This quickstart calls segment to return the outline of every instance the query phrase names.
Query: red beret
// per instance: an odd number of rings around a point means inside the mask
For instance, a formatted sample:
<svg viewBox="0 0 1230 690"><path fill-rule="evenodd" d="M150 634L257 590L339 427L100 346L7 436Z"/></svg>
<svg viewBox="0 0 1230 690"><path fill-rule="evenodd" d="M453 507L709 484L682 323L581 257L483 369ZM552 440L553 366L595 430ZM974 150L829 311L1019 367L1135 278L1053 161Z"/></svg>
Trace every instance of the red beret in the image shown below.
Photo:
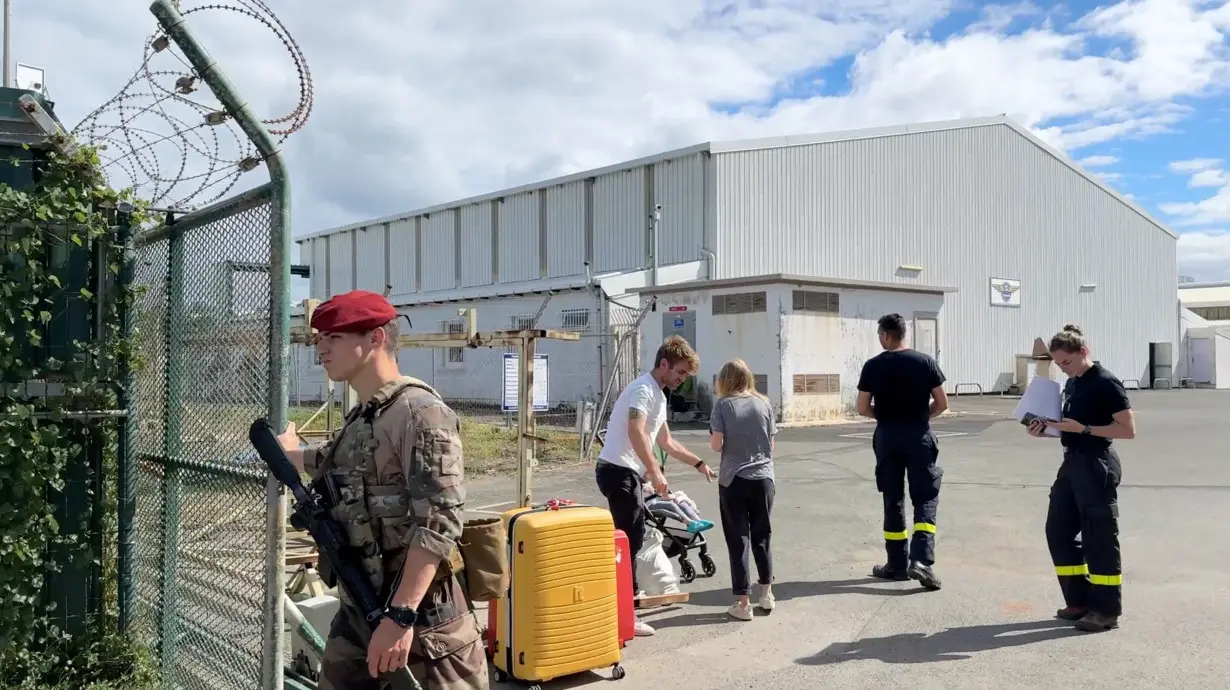
<svg viewBox="0 0 1230 690"><path fill-rule="evenodd" d="M322 333L364 333L381 327L396 319L398 315L394 308L385 297L377 293L366 291L352 291L337 295L319 305L313 313L310 326Z"/></svg>

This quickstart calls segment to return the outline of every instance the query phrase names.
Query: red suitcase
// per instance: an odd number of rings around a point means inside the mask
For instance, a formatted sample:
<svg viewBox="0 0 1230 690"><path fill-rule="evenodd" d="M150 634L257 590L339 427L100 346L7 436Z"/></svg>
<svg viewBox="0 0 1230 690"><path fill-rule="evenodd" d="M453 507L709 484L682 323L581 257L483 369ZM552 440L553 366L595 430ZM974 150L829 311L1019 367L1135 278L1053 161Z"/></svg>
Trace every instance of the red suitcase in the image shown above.
<svg viewBox="0 0 1230 690"><path fill-rule="evenodd" d="M634 627L635 621L633 583L633 573L635 554L631 554L628 536L621 530L615 529L616 566L616 584L618 600L618 627L621 646L635 637Z"/></svg>

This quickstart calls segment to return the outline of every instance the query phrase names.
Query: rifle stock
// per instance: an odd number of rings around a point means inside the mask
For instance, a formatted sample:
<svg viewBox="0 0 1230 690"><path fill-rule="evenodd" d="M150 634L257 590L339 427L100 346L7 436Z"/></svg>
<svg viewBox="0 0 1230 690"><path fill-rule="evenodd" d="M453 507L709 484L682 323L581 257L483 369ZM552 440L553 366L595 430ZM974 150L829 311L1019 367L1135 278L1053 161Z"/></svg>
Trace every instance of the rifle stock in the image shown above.
<svg viewBox="0 0 1230 690"><path fill-rule="evenodd" d="M249 439L255 450L277 480L290 490L294 498L291 516L291 524L310 533L319 548L320 558L325 560L336 575L338 582L359 609L366 624L365 637L367 642L383 617L384 608L364 572L354 565L354 560L348 557L350 549L344 527L329 515L329 507L319 495L303 484L298 471L284 451L272 427L264 417L253 421L249 431ZM408 668L404 667L395 671L382 673L382 678L391 683L394 690L423 690Z"/></svg>

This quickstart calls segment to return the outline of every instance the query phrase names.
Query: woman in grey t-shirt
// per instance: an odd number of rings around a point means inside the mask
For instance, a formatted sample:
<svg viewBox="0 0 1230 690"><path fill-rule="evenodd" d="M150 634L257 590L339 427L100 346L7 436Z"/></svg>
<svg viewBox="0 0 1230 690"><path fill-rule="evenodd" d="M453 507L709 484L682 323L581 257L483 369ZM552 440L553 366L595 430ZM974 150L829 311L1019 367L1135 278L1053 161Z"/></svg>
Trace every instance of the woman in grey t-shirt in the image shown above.
<svg viewBox="0 0 1230 690"><path fill-rule="evenodd" d="M734 359L724 364L718 373L715 390L718 397L711 415L711 448L721 454L719 473L720 512L724 535L729 551L733 593L737 599L727 612L738 620L752 620L748 555L749 549L755 562L760 586L759 607L766 611L773 610L775 602L771 589L773 579L770 543L771 533L770 519L775 492L772 456L775 429L774 412L766 397L755 390L753 373L742 359Z"/></svg>

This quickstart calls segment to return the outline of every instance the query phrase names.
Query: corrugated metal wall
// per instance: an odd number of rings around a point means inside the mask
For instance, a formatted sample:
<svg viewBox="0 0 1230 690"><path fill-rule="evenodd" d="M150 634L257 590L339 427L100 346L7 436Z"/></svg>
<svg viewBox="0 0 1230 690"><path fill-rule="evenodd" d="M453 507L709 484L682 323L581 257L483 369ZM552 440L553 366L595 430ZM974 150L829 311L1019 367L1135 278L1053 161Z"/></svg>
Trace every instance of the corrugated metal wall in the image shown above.
<svg viewBox="0 0 1230 690"><path fill-rule="evenodd" d="M393 286L392 294L414 293L416 280L416 219L404 219L391 222L389 226L389 279Z"/></svg>
<svg viewBox="0 0 1230 690"><path fill-rule="evenodd" d="M1047 338L1067 323L1079 324L1090 339L1094 355L1122 378L1147 379L1148 342L1177 340L1176 240L1005 125L1000 125L773 149L715 154L718 274L723 278L781 272L818 276L956 286L961 292L947 296L939 339L940 361L948 376L950 392L956 383L978 383L986 390L1001 389L1011 381L1014 354L1029 352L1034 338ZM1021 280L1021 307L991 307L992 278ZM902 265L922 266L921 273L900 269Z"/></svg>
<svg viewBox="0 0 1230 690"><path fill-rule="evenodd" d="M388 282L386 274L386 224L379 224L355 230L356 244L356 271L355 278L356 288L378 293L383 293Z"/></svg>
<svg viewBox="0 0 1230 690"><path fill-rule="evenodd" d="M492 241L492 207L490 203L468 204L461 208L461 286L466 287L490 284L492 273L492 256L494 248Z"/></svg>
<svg viewBox="0 0 1230 690"><path fill-rule="evenodd" d="M585 248L585 181L578 181L546 188L546 235L547 277L552 278L584 274Z"/></svg>
<svg viewBox="0 0 1230 690"><path fill-rule="evenodd" d="M704 163L701 153L689 157L667 161L657 164L654 171L654 198L663 204L662 217L659 226L658 250L661 264L683 263L702 259L700 249L704 240L704 196L705 186Z"/></svg>
<svg viewBox="0 0 1230 690"><path fill-rule="evenodd" d="M328 298L354 289L354 249L355 243L354 230L327 237L329 257L328 268Z"/></svg>
<svg viewBox="0 0 1230 690"><path fill-rule="evenodd" d="M421 265L422 273L421 290L425 292L457 288L456 274L455 233L455 211L447 210L434 213L422 219L421 232L421 250L423 254Z"/></svg>
<svg viewBox="0 0 1230 690"><path fill-rule="evenodd" d="M504 283L532 280L540 278L539 233L539 205L536 192L527 192L506 197L499 207L499 282Z"/></svg>
<svg viewBox="0 0 1230 690"><path fill-rule="evenodd" d="M648 265L648 254L646 247L648 220L645 197L645 169L642 167L601 176L595 180L593 195L594 217L594 268L597 273L638 268Z"/></svg>
<svg viewBox="0 0 1230 690"><path fill-rule="evenodd" d="M585 275L585 261L590 260L595 273L646 268L650 264L649 215L654 203L663 205L658 244L660 266L701 260L706 235L707 171L707 154L698 153L467 204L414 217L365 226L303 241L313 272L312 294L324 297L358 286L380 292L391 282L392 296L486 285Z"/></svg>

